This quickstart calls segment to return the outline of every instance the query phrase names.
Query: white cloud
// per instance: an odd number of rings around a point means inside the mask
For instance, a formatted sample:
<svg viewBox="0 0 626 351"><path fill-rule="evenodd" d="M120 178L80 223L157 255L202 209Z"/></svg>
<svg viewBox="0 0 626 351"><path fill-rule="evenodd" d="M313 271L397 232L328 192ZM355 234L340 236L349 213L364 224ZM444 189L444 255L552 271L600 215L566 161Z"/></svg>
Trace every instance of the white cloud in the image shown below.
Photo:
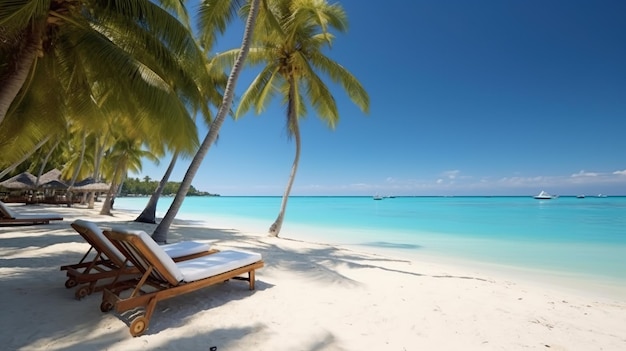
<svg viewBox="0 0 626 351"><path fill-rule="evenodd" d="M612 173L615 175L617 175L626 176L626 170L620 170L622 171L616 171Z"/></svg>
<svg viewBox="0 0 626 351"><path fill-rule="evenodd" d="M571 175L571 177L596 177L600 175L599 173L593 172L587 172L583 170L582 170L577 173Z"/></svg>
<svg viewBox="0 0 626 351"><path fill-rule="evenodd" d="M449 171L444 171L441 175L450 179L455 179L460 173L460 171L458 170L453 170Z"/></svg>

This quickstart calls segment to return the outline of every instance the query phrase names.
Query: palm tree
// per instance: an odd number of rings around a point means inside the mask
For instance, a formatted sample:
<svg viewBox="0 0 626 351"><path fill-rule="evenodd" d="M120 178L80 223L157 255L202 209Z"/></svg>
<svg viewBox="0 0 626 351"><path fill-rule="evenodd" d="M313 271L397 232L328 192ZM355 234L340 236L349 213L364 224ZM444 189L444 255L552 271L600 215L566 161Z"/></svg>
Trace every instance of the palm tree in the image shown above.
<svg viewBox="0 0 626 351"><path fill-rule="evenodd" d="M17 160L10 163L4 164L0 163L0 168L7 167L2 171L0 171L0 179L4 178L8 174L14 171L19 165L25 161L44 145L48 142L51 136L49 136L42 139L34 146Z"/></svg>
<svg viewBox="0 0 626 351"><path fill-rule="evenodd" d="M80 144L80 151L77 158L77 165L74 170L70 179L66 193L67 205L69 207L71 207L73 202L72 195L72 189L79 176L84 159L87 142L87 132L83 129Z"/></svg>
<svg viewBox="0 0 626 351"><path fill-rule="evenodd" d="M133 121L134 125L155 124L161 128L180 132L173 138L185 145L189 139L197 140L195 124L185 122L182 127L179 120L188 118L189 110L199 110L208 115L207 97L217 89L206 73L206 58L186 24L182 23L167 10L175 12L186 22L186 14L179 0L160 0L161 7L151 0L13 0L3 2L0 11L0 89L0 145L3 164L12 164L46 136L62 132L74 122L89 127L99 120L100 113L122 115ZM92 126L88 132L100 132Z"/></svg>
<svg viewBox="0 0 626 351"><path fill-rule="evenodd" d="M151 196L146 206L139 216L135 220L136 222L149 223L156 224L156 211L159 199L163 192L176 163L179 154L175 153L172 157L167 169L152 195Z"/></svg>
<svg viewBox="0 0 626 351"><path fill-rule="evenodd" d="M109 157L106 158L109 162L107 169L107 179L110 179L111 184L102 208L100 214L105 215L111 215L111 207L112 199L116 193L119 186L129 170L137 173L142 169L141 165L142 159L147 158L156 160L153 154L143 149L141 142L138 142L133 138L124 139L118 140L110 151Z"/></svg>
<svg viewBox="0 0 626 351"><path fill-rule="evenodd" d="M260 0L251 0L248 15L246 22L240 51L236 57L226 85L222 101L215 119L211 124L208 132L193 159L183 179L175 197L166 214L153 233L152 237L156 242L163 243L167 241L167 235L170 227L181 206L202 161L208 152L210 147L216 140L220 129L227 114L230 110L234 96L234 89L248 53L259 7ZM220 25L224 19L224 15L216 20L206 19L206 18L201 21L205 25L203 33L214 33L214 29L217 28L223 31L225 27ZM223 0L211 0L204 2L204 6L205 12L200 12L210 16L214 15L209 6L212 4L222 9L227 1ZM229 7L231 11L219 12L222 14L231 14L233 7Z"/></svg>
<svg viewBox="0 0 626 351"><path fill-rule="evenodd" d="M278 236L284 219L288 198L297 172L301 149L301 139L299 127L299 119L307 114L306 104L307 100L321 119L328 123L330 128L334 128L339 119L339 115L335 100L329 89L319 76L323 74L343 87L352 101L366 113L369 109L369 96L356 78L341 65L323 54L323 48L331 46L334 36L328 30L332 28L340 32L347 30L347 20L345 12L338 4L330 5L326 1L312 0L273 0L271 8L273 15L267 17L278 20L280 31L273 27L264 27L265 31L257 30L255 34L255 46L251 48L248 62L253 65L264 64L263 68L243 95L236 112L236 117L243 115L253 106L259 115L275 94L280 93L287 106L286 122L288 131L295 139L295 155L287 185L283 195L279 214L269 229L270 236ZM230 60L229 57L236 54L236 50L221 55L220 60Z"/></svg>

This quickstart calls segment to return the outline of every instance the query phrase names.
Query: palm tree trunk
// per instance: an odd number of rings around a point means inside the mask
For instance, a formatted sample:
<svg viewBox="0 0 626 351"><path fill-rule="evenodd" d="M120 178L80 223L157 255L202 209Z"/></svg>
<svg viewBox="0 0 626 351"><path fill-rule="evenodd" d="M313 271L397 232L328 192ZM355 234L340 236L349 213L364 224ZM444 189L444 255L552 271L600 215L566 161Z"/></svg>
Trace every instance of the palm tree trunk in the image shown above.
<svg viewBox="0 0 626 351"><path fill-rule="evenodd" d="M82 165L86 148L86 144L87 132L83 130L83 134L81 152L78 164L73 174L67 189L66 193L67 207L71 207L73 203L72 197L73 197L72 189L76 181Z"/></svg>
<svg viewBox="0 0 626 351"><path fill-rule="evenodd" d="M45 168L52 154L56 148L57 148L61 141L60 137L57 141L46 155L40 167L37 177L35 185L35 187L39 187L39 181L41 176L45 170Z"/></svg>
<svg viewBox="0 0 626 351"><path fill-rule="evenodd" d="M111 204L113 196L117 191L118 188L117 183L121 169L125 168L125 165L123 161L119 160L116 166L113 176L111 180L111 184L104 202L100 212L101 215L107 215L112 216L111 209Z"/></svg>
<svg viewBox="0 0 626 351"><path fill-rule="evenodd" d="M115 183L115 181L113 181L109 189L101 210L99 214L104 215L112 216L111 209L111 204L113 196L113 195L117 190L118 186Z"/></svg>
<svg viewBox="0 0 626 351"><path fill-rule="evenodd" d="M2 123L13 101L26 81L29 72L36 58L41 45L41 26L37 25L28 26L25 35L26 44L24 45L22 50L15 54L15 62L9 62L9 67L14 67L14 69L9 68L9 73L2 78L2 84L0 84L0 124Z"/></svg>
<svg viewBox="0 0 626 351"><path fill-rule="evenodd" d="M231 108L234 95L234 90L238 79L249 51L252 35L258 12L258 9L260 0L252 0L249 14L247 19L242 41L241 49L229 76L225 90L223 99L217 115L215 119L212 123L206 136L199 149L193 159L184 177L180 187L171 205L166 214L153 233L152 238L158 243L163 243L167 242L167 236L169 229L177 214L191 185L191 183L210 147L216 140L220 129L227 114Z"/></svg>
<svg viewBox="0 0 626 351"><path fill-rule="evenodd" d="M106 137L101 139L100 137L96 137L95 148L94 163L93 182L100 182L100 167L104 152L104 145L99 141L106 140ZM95 205L95 192L89 192L88 207L90 209L94 209Z"/></svg>
<svg viewBox="0 0 626 351"><path fill-rule="evenodd" d="M295 103L295 82L290 78L290 83L288 109L288 123L290 132L294 135L296 146L295 156L286 188L283 196L279 213L276 219L269 229L269 236L278 237L283 223L287 205L292 186L294 182L298 167L301 149L301 137L299 129L298 118L296 114Z"/></svg>
<svg viewBox="0 0 626 351"><path fill-rule="evenodd" d="M22 163L26 161L31 155L45 144L51 137L51 135L49 135L43 139L32 149L19 160L4 170L0 172L0 179L1 179L7 174L11 172L16 168Z"/></svg>
<svg viewBox="0 0 626 351"><path fill-rule="evenodd" d="M149 223L156 224L156 210L159 199L168 181L176 163L178 156L178 151L173 156L171 161L165 173L151 197L148 203L142 212L135 220L137 222Z"/></svg>

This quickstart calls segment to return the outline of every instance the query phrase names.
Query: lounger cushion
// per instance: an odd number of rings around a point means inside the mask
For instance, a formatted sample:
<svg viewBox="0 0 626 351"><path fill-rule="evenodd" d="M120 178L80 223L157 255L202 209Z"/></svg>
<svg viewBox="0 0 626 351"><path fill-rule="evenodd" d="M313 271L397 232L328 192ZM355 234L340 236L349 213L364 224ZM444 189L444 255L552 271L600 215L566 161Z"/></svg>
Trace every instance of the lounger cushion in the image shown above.
<svg viewBox="0 0 626 351"><path fill-rule="evenodd" d="M192 255L207 251L212 248L209 244L191 241L174 243L160 246L171 258L177 258L185 256ZM92 240L97 241L99 247L105 246L110 250L111 254L117 256L114 258L109 257L109 259L120 262L124 262L126 259L122 253L116 248L108 238L104 235L102 230L96 223L79 219L74 221L74 223L89 230L89 231L95 235L91 235ZM128 265L132 265L129 262Z"/></svg>
<svg viewBox="0 0 626 351"><path fill-rule="evenodd" d="M263 257L259 254L244 251L226 250L214 254L176 263L183 276L184 282L190 282L203 279L208 277L217 275L223 273L260 261Z"/></svg>
<svg viewBox="0 0 626 351"><path fill-rule="evenodd" d="M0 219L3 219L8 222L14 222L12 223L23 222L46 223L53 220L63 220L63 218L55 214L21 214L17 213L4 203L0 200Z"/></svg>
<svg viewBox="0 0 626 351"><path fill-rule="evenodd" d="M176 243L161 245L160 247L172 258L177 258L185 256L197 254L203 252L208 251L212 248L209 244L192 241L184 241Z"/></svg>
<svg viewBox="0 0 626 351"><path fill-rule="evenodd" d="M76 224L87 229L92 235L90 235L91 239L97 242L98 246L96 249L106 247L114 257L107 257L115 262L125 262L126 258L113 244L104 234L101 228L93 222L78 219L73 222Z"/></svg>
<svg viewBox="0 0 626 351"><path fill-rule="evenodd" d="M171 257L145 232L140 230L131 230L124 228L117 227L112 229L113 231L125 234L133 235L139 237L144 243L148 250L150 250L155 257L160 261L163 266L175 280L179 282L183 280L183 275ZM143 259L133 252L130 252L134 255L138 262L143 262ZM144 269L148 269L148 265L144 265Z"/></svg>
<svg viewBox="0 0 626 351"><path fill-rule="evenodd" d="M0 217L5 217L5 216L9 218L15 218L16 216L16 214L7 206L1 201L0 202Z"/></svg>

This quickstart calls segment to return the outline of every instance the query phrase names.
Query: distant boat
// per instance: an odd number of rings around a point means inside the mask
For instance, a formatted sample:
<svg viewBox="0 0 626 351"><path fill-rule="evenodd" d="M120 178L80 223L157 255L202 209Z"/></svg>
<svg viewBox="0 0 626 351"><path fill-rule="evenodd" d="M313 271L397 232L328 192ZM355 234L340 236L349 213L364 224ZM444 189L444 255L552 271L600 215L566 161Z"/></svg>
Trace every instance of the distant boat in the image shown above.
<svg viewBox="0 0 626 351"><path fill-rule="evenodd" d="M597 197L601 198L605 198L608 196L604 194L598 194Z"/></svg>
<svg viewBox="0 0 626 351"><path fill-rule="evenodd" d="M382 200L383 198L382 196L378 195L374 195L373 198L375 200Z"/></svg>
<svg viewBox="0 0 626 351"><path fill-rule="evenodd" d="M553 195L552 195L542 190L539 194L534 196L535 199L553 199L559 196Z"/></svg>
<svg viewBox="0 0 626 351"><path fill-rule="evenodd" d="M579 195L575 196L578 198L585 198L585 195Z"/></svg>

